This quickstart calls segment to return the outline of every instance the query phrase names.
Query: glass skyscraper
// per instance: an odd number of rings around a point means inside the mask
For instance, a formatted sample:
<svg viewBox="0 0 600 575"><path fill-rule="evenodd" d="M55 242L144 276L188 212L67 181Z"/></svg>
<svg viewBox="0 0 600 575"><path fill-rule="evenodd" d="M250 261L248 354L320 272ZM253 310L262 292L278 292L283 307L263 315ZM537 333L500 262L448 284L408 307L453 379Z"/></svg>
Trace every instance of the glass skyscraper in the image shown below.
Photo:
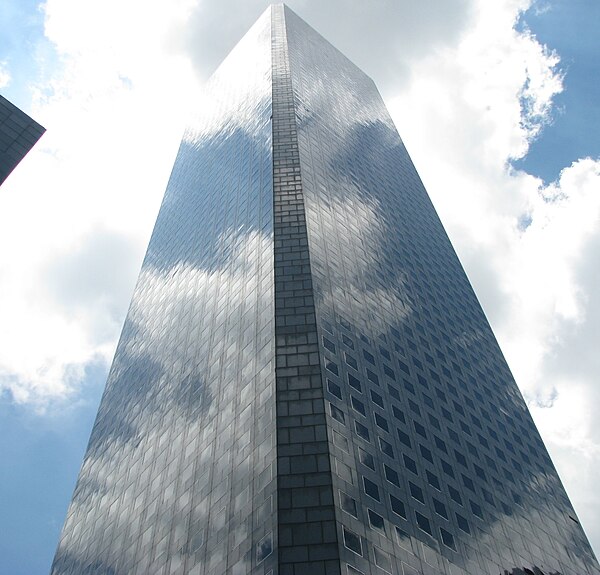
<svg viewBox="0 0 600 575"><path fill-rule="evenodd" d="M31 149L43 134L45 129L7 99L0 95L0 184L2 184L23 158Z"/></svg>
<svg viewBox="0 0 600 575"><path fill-rule="evenodd" d="M52 568L53 575L110 574L213 575L385 575L599 575L599 567L468 280L373 82L289 9L276 4L268 9L213 75L198 115L185 133L141 271Z"/></svg>

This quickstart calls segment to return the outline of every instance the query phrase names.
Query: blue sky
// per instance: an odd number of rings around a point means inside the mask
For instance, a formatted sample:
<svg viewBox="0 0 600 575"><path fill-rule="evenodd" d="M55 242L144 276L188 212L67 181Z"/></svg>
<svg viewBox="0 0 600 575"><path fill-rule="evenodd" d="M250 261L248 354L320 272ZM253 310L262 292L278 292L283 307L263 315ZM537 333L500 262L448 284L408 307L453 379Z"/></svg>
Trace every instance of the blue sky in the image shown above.
<svg viewBox="0 0 600 575"><path fill-rule="evenodd" d="M48 573L114 349L185 120L209 74L264 9L266 2L178 0L111 0L95 4L65 0L6 0L0 8L0 92L43 124L49 131L0 189L0 243L7 248L0 256L0 417L0 573L31 575ZM596 267L600 250L600 83L598 71L600 4L595 1L462 0L431 0L419 4L330 0L325 4L296 0L288 4L375 79L478 294L596 552L600 552L600 496L595 484L600 473L600 433L594 420L600 407L598 341L600 277ZM525 95L532 113L519 107Z"/></svg>

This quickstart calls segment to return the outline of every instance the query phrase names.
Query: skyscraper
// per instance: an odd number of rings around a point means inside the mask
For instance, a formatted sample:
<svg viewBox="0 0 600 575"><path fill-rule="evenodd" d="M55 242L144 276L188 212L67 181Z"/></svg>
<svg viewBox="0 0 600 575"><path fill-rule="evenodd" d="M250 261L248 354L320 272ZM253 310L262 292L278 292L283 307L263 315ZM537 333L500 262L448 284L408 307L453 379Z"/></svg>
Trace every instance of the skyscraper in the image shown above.
<svg viewBox="0 0 600 575"><path fill-rule="evenodd" d="M0 185L4 182L9 175L44 133L45 129L4 97L0 95Z"/></svg>
<svg viewBox="0 0 600 575"><path fill-rule="evenodd" d="M184 135L123 330L53 566L53 575L80 574L400 574L404 575L599 574L600 569L475 296L373 82L290 10L277 4L268 9L212 77L199 114Z"/></svg>

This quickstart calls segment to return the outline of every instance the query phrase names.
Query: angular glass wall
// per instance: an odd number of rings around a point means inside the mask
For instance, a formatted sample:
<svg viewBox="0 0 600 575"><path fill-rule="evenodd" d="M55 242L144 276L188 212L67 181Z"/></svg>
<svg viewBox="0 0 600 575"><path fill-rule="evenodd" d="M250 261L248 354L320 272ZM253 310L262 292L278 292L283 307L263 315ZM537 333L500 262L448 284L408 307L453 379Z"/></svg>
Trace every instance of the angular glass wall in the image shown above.
<svg viewBox="0 0 600 575"><path fill-rule="evenodd" d="M288 45L296 111L301 173L328 414L341 555L349 573L453 574L556 573L575 575L600 572L586 539L479 304L373 82L297 16L286 9Z"/></svg>
<svg viewBox="0 0 600 575"><path fill-rule="evenodd" d="M276 560L272 552L275 524L275 412L272 211L271 90L270 13L264 14L212 77L198 117L184 135L131 304L52 569L52 574L149 574L267 573Z"/></svg>

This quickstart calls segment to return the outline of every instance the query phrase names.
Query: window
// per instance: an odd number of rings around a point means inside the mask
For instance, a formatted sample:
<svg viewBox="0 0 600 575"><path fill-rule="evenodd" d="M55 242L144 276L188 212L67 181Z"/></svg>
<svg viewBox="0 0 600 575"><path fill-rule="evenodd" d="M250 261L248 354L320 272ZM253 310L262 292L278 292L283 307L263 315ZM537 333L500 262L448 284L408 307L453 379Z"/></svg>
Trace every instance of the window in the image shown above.
<svg viewBox="0 0 600 575"><path fill-rule="evenodd" d="M342 491L340 489L339 493L341 509L347 513L358 518L356 501L351 497Z"/></svg>
<svg viewBox="0 0 600 575"><path fill-rule="evenodd" d="M409 447L412 447L411 441L409 436L405 432L400 429L397 429L397 434L400 441L404 444Z"/></svg>
<svg viewBox="0 0 600 575"><path fill-rule="evenodd" d="M325 337L322 337L323 345L327 350L335 354L336 352L336 347L334 343Z"/></svg>
<svg viewBox="0 0 600 575"><path fill-rule="evenodd" d="M327 379L327 388L330 393L339 399L342 399L342 392L340 386L334 382L329 379Z"/></svg>
<svg viewBox="0 0 600 575"><path fill-rule="evenodd" d="M428 483L439 491L441 491L439 480L437 476L431 472L427 470L426 473Z"/></svg>
<svg viewBox="0 0 600 575"><path fill-rule="evenodd" d="M483 512L481 507L476 503L471 500L470 499L470 503L471 509L474 515L482 519L483 519Z"/></svg>
<svg viewBox="0 0 600 575"><path fill-rule="evenodd" d="M416 475L418 475L418 471L417 468L416 463L412 458L405 454L403 454L403 458L404 464L408 470L415 474Z"/></svg>
<svg viewBox="0 0 600 575"><path fill-rule="evenodd" d="M370 437L368 429L363 425L357 421L355 421L355 430L357 435L363 439L369 442L370 442Z"/></svg>
<svg viewBox="0 0 600 575"><path fill-rule="evenodd" d="M373 470L375 470L375 464L373 455L359 448L359 459L362 464L368 467Z"/></svg>
<svg viewBox="0 0 600 575"><path fill-rule="evenodd" d="M367 478L363 476L363 484L365 493L377 501L380 501L379 489L377 485L373 482Z"/></svg>
<svg viewBox="0 0 600 575"><path fill-rule="evenodd" d="M448 488L450 496L454 501L461 505L462 505L462 500L460 494L456 489L449 485Z"/></svg>
<svg viewBox="0 0 600 575"><path fill-rule="evenodd" d="M432 535L431 525L429 519L420 513L415 511L417 526L423 531L431 535Z"/></svg>
<svg viewBox="0 0 600 575"><path fill-rule="evenodd" d="M446 519L448 519L447 511L446 510L445 505L434 497L433 500L435 512L442 517Z"/></svg>
<svg viewBox="0 0 600 575"><path fill-rule="evenodd" d="M377 413L374 413L375 424L384 431L389 432L389 429L387 420L383 417Z"/></svg>
<svg viewBox="0 0 600 575"><path fill-rule="evenodd" d="M362 393L362 389L360 381L357 378L350 374L348 374L348 382L349 386L353 388Z"/></svg>
<svg viewBox="0 0 600 575"><path fill-rule="evenodd" d="M368 513L369 523L372 528L376 529L385 533L385 526L383 517L376 513L372 510L368 508Z"/></svg>
<svg viewBox="0 0 600 575"><path fill-rule="evenodd" d="M366 416L366 409L364 404L359 400L353 396L351 396L351 405L353 409L359 413L364 416Z"/></svg>
<svg viewBox="0 0 600 575"><path fill-rule="evenodd" d="M379 437L379 442L381 451L389 457L393 459L394 459L394 453L392 445L383 439Z"/></svg>
<svg viewBox="0 0 600 575"><path fill-rule="evenodd" d="M412 421L416 432L420 435L425 438L427 438L427 434L425 429L423 425L416 421Z"/></svg>
<svg viewBox="0 0 600 575"><path fill-rule="evenodd" d="M395 418L403 423L406 423L405 415L404 414L399 408L394 405L392 405L392 411L393 415Z"/></svg>
<svg viewBox="0 0 600 575"><path fill-rule="evenodd" d="M337 376L338 374L339 376L339 370L337 364L331 361L326 359L325 361L325 365L326 369Z"/></svg>
<svg viewBox="0 0 600 575"><path fill-rule="evenodd" d="M349 549L355 553L362 556L362 549L361 540L359 536L353 532L344 527L343 532L344 543L345 547Z"/></svg>
<svg viewBox="0 0 600 575"><path fill-rule="evenodd" d="M429 449L422 445L419 445L420 452L424 459L425 459L431 463L433 463L434 462L432 453Z"/></svg>
<svg viewBox="0 0 600 575"><path fill-rule="evenodd" d="M409 481L409 489L412 496L414 498L424 504L425 500L423 491L420 487Z"/></svg>
<svg viewBox="0 0 600 575"><path fill-rule="evenodd" d="M372 354L365 350L363 350L363 356L367 361L373 365L375 365L375 358Z"/></svg>
<svg viewBox="0 0 600 575"><path fill-rule="evenodd" d="M346 352L344 352L344 355L346 364L353 368L353 369L358 370L358 365L356 360L353 356Z"/></svg>
<svg viewBox="0 0 600 575"><path fill-rule="evenodd" d="M443 544L451 549L456 551L453 535L449 532L442 528L440 528L440 532Z"/></svg>
<svg viewBox="0 0 600 575"><path fill-rule="evenodd" d="M372 390L371 389L370 396L371 394L371 399L374 403L380 407L384 408L385 406L384 401L382 396Z"/></svg>
<svg viewBox="0 0 600 575"><path fill-rule="evenodd" d="M400 482L398 473L396 471L384 464L384 473L387 480L393 484L399 487L400 487Z"/></svg>
<svg viewBox="0 0 600 575"><path fill-rule="evenodd" d="M469 524L468 522L464 517L457 513L455 513L458 525L461 530L469 534L471 533L470 530Z"/></svg>
<svg viewBox="0 0 600 575"><path fill-rule="evenodd" d="M271 554L273 549L272 542L272 535L273 534L269 533L258 543L257 548L257 563L260 563L266 559Z"/></svg>
<svg viewBox="0 0 600 575"><path fill-rule="evenodd" d="M347 438L345 437L335 430L333 430L333 438L334 444L341 448L343 450L348 453L350 452L349 445Z"/></svg>
<svg viewBox="0 0 600 575"><path fill-rule="evenodd" d="M330 408L331 416L338 421L345 425L345 416L343 412L337 407L331 403L330 404Z"/></svg>
<svg viewBox="0 0 600 575"><path fill-rule="evenodd" d="M406 520L406 512L404 503L396 497L390 494L389 496L391 508L393 512L402 517Z"/></svg>

